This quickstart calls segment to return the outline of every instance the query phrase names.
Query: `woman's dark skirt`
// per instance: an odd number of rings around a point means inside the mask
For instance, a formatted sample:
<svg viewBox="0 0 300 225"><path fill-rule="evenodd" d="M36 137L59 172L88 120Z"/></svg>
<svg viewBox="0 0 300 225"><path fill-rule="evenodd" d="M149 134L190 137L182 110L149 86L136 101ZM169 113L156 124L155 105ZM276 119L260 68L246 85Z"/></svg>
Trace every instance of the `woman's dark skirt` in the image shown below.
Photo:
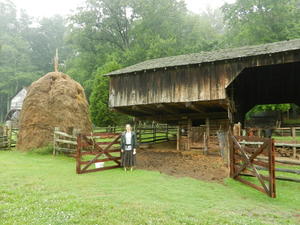
<svg viewBox="0 0 300 225"><path fill-rule="evenodd" d="M131 167L135 166L136 162L136 158L134 154L133 155L133 150L128 151L128 149L126 152L126 150L122 153L121 160L121 166L126 167Z"/></svg>

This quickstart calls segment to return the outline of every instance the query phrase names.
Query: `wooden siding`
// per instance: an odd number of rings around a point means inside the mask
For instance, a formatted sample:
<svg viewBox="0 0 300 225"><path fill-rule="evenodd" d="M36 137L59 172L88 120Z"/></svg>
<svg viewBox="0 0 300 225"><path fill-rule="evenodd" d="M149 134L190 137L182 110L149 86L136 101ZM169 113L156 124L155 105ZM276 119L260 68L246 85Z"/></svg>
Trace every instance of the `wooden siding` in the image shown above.
<svg viewBox="0 0 300 225"><path fill-rule="evenodd" d="M164 69L147 71L134 74L127 74L112 76L110 78L110 92L109 103L110 107L119 107L150 104L188 102L194 102L220 100L226 100L226 88L239 74L245 68L294 62L300 62L300 50L294 50L294 51L258 56L223 61L211 63L207 63Z"/></svg>

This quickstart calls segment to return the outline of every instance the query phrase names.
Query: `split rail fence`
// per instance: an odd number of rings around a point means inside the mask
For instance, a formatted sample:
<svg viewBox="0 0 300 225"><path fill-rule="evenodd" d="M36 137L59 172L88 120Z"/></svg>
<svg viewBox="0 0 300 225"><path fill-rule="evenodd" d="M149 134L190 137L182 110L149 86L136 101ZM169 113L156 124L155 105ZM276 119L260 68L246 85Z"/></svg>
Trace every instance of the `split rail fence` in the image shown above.
<svg viewBox="0 0 300 225"><path fill-rule="evenodd" d="M19 130L15 128L5 127L7 126L3 127L0 126L0 149L6 150L4 149L10 149L16 146L18 131Z"/></svg>
<svg viewBox="0 0 300 225"><path fill-rule="evenodd" d="M53 155L57 155L59 153L64 153L71 154L76 152L77 146L77 135L78 131L76 129L72 131L72 134L69 134L62 131L58 128L57 127L54 129L53 146Z"/></svg>
<svg viewBox="0 0 300 225"><path fill-rule="evenodd" d="M296 158L300 158L300 127L286 127L282 128L277 128L271 129L272 133L272 139L273 137L275 141L275 145L277 152L278 152L284 156ZM242 135L240 134L243 133L243 135L262 137L266 136L266 133L267 129L255 128L248 128L248 133L244 130L239 129L238 135Z"/></svg>

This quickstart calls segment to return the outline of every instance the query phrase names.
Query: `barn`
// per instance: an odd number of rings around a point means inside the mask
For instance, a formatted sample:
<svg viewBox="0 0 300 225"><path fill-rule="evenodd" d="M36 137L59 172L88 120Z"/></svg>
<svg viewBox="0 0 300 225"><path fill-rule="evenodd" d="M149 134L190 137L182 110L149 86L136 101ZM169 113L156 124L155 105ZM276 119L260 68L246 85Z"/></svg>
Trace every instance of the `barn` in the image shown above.
<svg viewBox="0 0 300 225"><path fill-rule="evenodd" d="M300 82L300 39L260 45L183 55L148 60L107 74L110 80L109 106L116 111L133 116L138 120L150 120L179 125L177 144L177 148L183 150L197 148L201 148L209 143L214 143L218 131L227 131L232 124L239 122L244 123L245 114L257 104L267 104L290 103L300 104L300 90L297 86Z"/></svg>

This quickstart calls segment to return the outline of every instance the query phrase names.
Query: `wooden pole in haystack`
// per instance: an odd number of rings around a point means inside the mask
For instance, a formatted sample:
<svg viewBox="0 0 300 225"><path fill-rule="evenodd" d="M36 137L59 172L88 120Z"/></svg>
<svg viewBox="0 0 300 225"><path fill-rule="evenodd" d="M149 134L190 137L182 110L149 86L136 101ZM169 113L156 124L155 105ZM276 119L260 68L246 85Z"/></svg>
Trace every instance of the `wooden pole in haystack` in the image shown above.
<svg viewBox="0 0 300 225"><path fill-rule="evenodd" d="M57 72L58 72L58 64L59 60L58 53L58 49L56 49L56 54L54 58L54 71Z"/></svg>

